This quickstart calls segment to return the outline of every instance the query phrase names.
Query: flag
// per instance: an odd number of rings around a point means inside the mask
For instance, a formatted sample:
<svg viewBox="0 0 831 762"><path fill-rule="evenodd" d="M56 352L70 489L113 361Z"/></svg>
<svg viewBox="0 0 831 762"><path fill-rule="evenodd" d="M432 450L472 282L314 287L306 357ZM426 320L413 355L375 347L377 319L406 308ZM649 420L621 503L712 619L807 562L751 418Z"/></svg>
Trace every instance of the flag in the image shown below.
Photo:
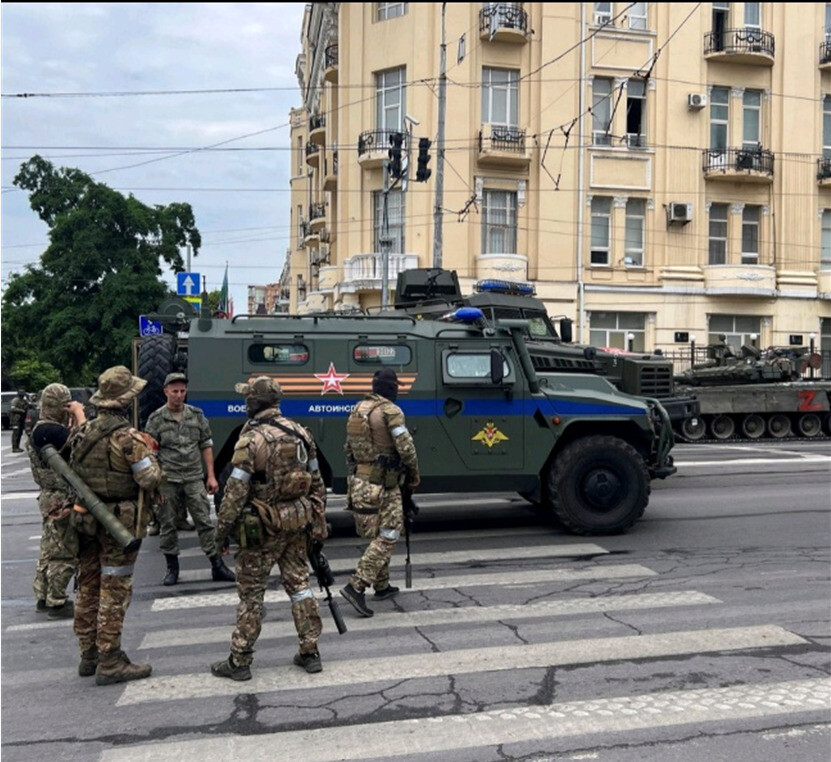
<svg viewBox="0 0 831 762"><path fill-rule="evenodd" d="M220 292L218 304L218 312L228 316L230 306L228 290L228 265L226 261L226 267L222 285Z"/></svg>

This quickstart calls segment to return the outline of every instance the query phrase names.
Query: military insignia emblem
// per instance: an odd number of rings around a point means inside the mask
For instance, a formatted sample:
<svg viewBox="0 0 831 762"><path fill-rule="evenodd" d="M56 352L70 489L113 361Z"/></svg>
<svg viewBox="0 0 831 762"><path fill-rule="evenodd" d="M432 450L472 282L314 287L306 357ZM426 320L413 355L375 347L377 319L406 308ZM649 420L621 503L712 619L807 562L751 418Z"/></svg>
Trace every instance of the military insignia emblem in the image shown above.
<svg viewBox="0 0 831 762"><path fill-rule="evenodd" d="M503 441L507 441L509 438L498 429L493 422L487 422L482 430L480 431L472 437L472 441L480 441L491 448L496 444Z"/></svg>

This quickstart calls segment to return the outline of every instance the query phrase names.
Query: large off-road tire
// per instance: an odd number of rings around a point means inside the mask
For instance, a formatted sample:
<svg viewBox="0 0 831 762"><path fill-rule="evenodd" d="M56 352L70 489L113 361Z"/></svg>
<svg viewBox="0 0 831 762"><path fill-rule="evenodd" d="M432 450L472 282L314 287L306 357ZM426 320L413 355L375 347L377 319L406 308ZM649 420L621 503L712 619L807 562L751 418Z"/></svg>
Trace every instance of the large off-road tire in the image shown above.
<svg viewBox="0 0 831 762"><path fill-rule="evenodd" d="M556 458L550 468L548 479L548 492L554 514L565 527L577 534L607 535L625 532L641 518L648 503L651 487L646 465L636 450L626 442L613 436L592 436L577 440L566 447Z"/></svg>
<svg viewBox="0 0 831 762"><path fill-rule="evenodd" d="M138 397L139 419L139 428L143 429L150 414L167 402L163 391L165 376L174 370L174 366L176 350L176 338L170 335L162 334L148 336L143 339L138 351L138 376L148 382Z"/></svg>

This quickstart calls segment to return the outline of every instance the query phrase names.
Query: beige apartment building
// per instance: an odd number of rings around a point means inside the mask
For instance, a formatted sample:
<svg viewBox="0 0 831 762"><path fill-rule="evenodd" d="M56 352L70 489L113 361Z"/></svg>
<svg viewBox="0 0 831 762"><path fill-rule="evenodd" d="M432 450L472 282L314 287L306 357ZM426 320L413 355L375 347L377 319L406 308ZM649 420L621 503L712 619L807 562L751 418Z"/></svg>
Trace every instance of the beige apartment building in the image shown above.
<svg viewBox="0 0 831 762"><path fill-rule="evenodd" d="M307 6L296 67L303 106L292 111L292 241L281 283L291 311L370 309L389 302L400 269L439 266L456 271L465 291L481 278L531 282L553 316L566 315L575 321L575 339L597 345L672 350L694 340L705 344L723 332L734 346L755 341L758 346L801 344L831 349L831 41L829 4L794 3L314 3ZM401 132L408 173L406 188L387 171L391 135ZM429 180L415 181L419 140L429 138Z"/></svg>

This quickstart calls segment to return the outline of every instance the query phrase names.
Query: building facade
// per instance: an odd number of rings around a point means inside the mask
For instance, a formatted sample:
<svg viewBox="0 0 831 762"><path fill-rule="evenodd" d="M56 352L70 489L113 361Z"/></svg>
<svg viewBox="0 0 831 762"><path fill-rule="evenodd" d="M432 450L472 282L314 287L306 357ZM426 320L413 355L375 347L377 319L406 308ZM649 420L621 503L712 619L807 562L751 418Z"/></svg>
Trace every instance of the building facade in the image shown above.
<svg viewBox="0 0 831 762"><path fill-rule="evenodd" d="M372 309L388 302L400 269L437 266L456 270L464 289L485 278L532 282L552 316L565 315L575 320L575 339L600 346L672 349L691 340L707 344L723 333L731 344L831 346L831 42L828 4L736 3L313 3L307 7L296 68L303 105L292 112L292 237L286 281L290 311ZM387 173L391 135L402 133L409 178L405 188ZM420 138L430 139L430 179L415 182L416 156Z"/></svg>

